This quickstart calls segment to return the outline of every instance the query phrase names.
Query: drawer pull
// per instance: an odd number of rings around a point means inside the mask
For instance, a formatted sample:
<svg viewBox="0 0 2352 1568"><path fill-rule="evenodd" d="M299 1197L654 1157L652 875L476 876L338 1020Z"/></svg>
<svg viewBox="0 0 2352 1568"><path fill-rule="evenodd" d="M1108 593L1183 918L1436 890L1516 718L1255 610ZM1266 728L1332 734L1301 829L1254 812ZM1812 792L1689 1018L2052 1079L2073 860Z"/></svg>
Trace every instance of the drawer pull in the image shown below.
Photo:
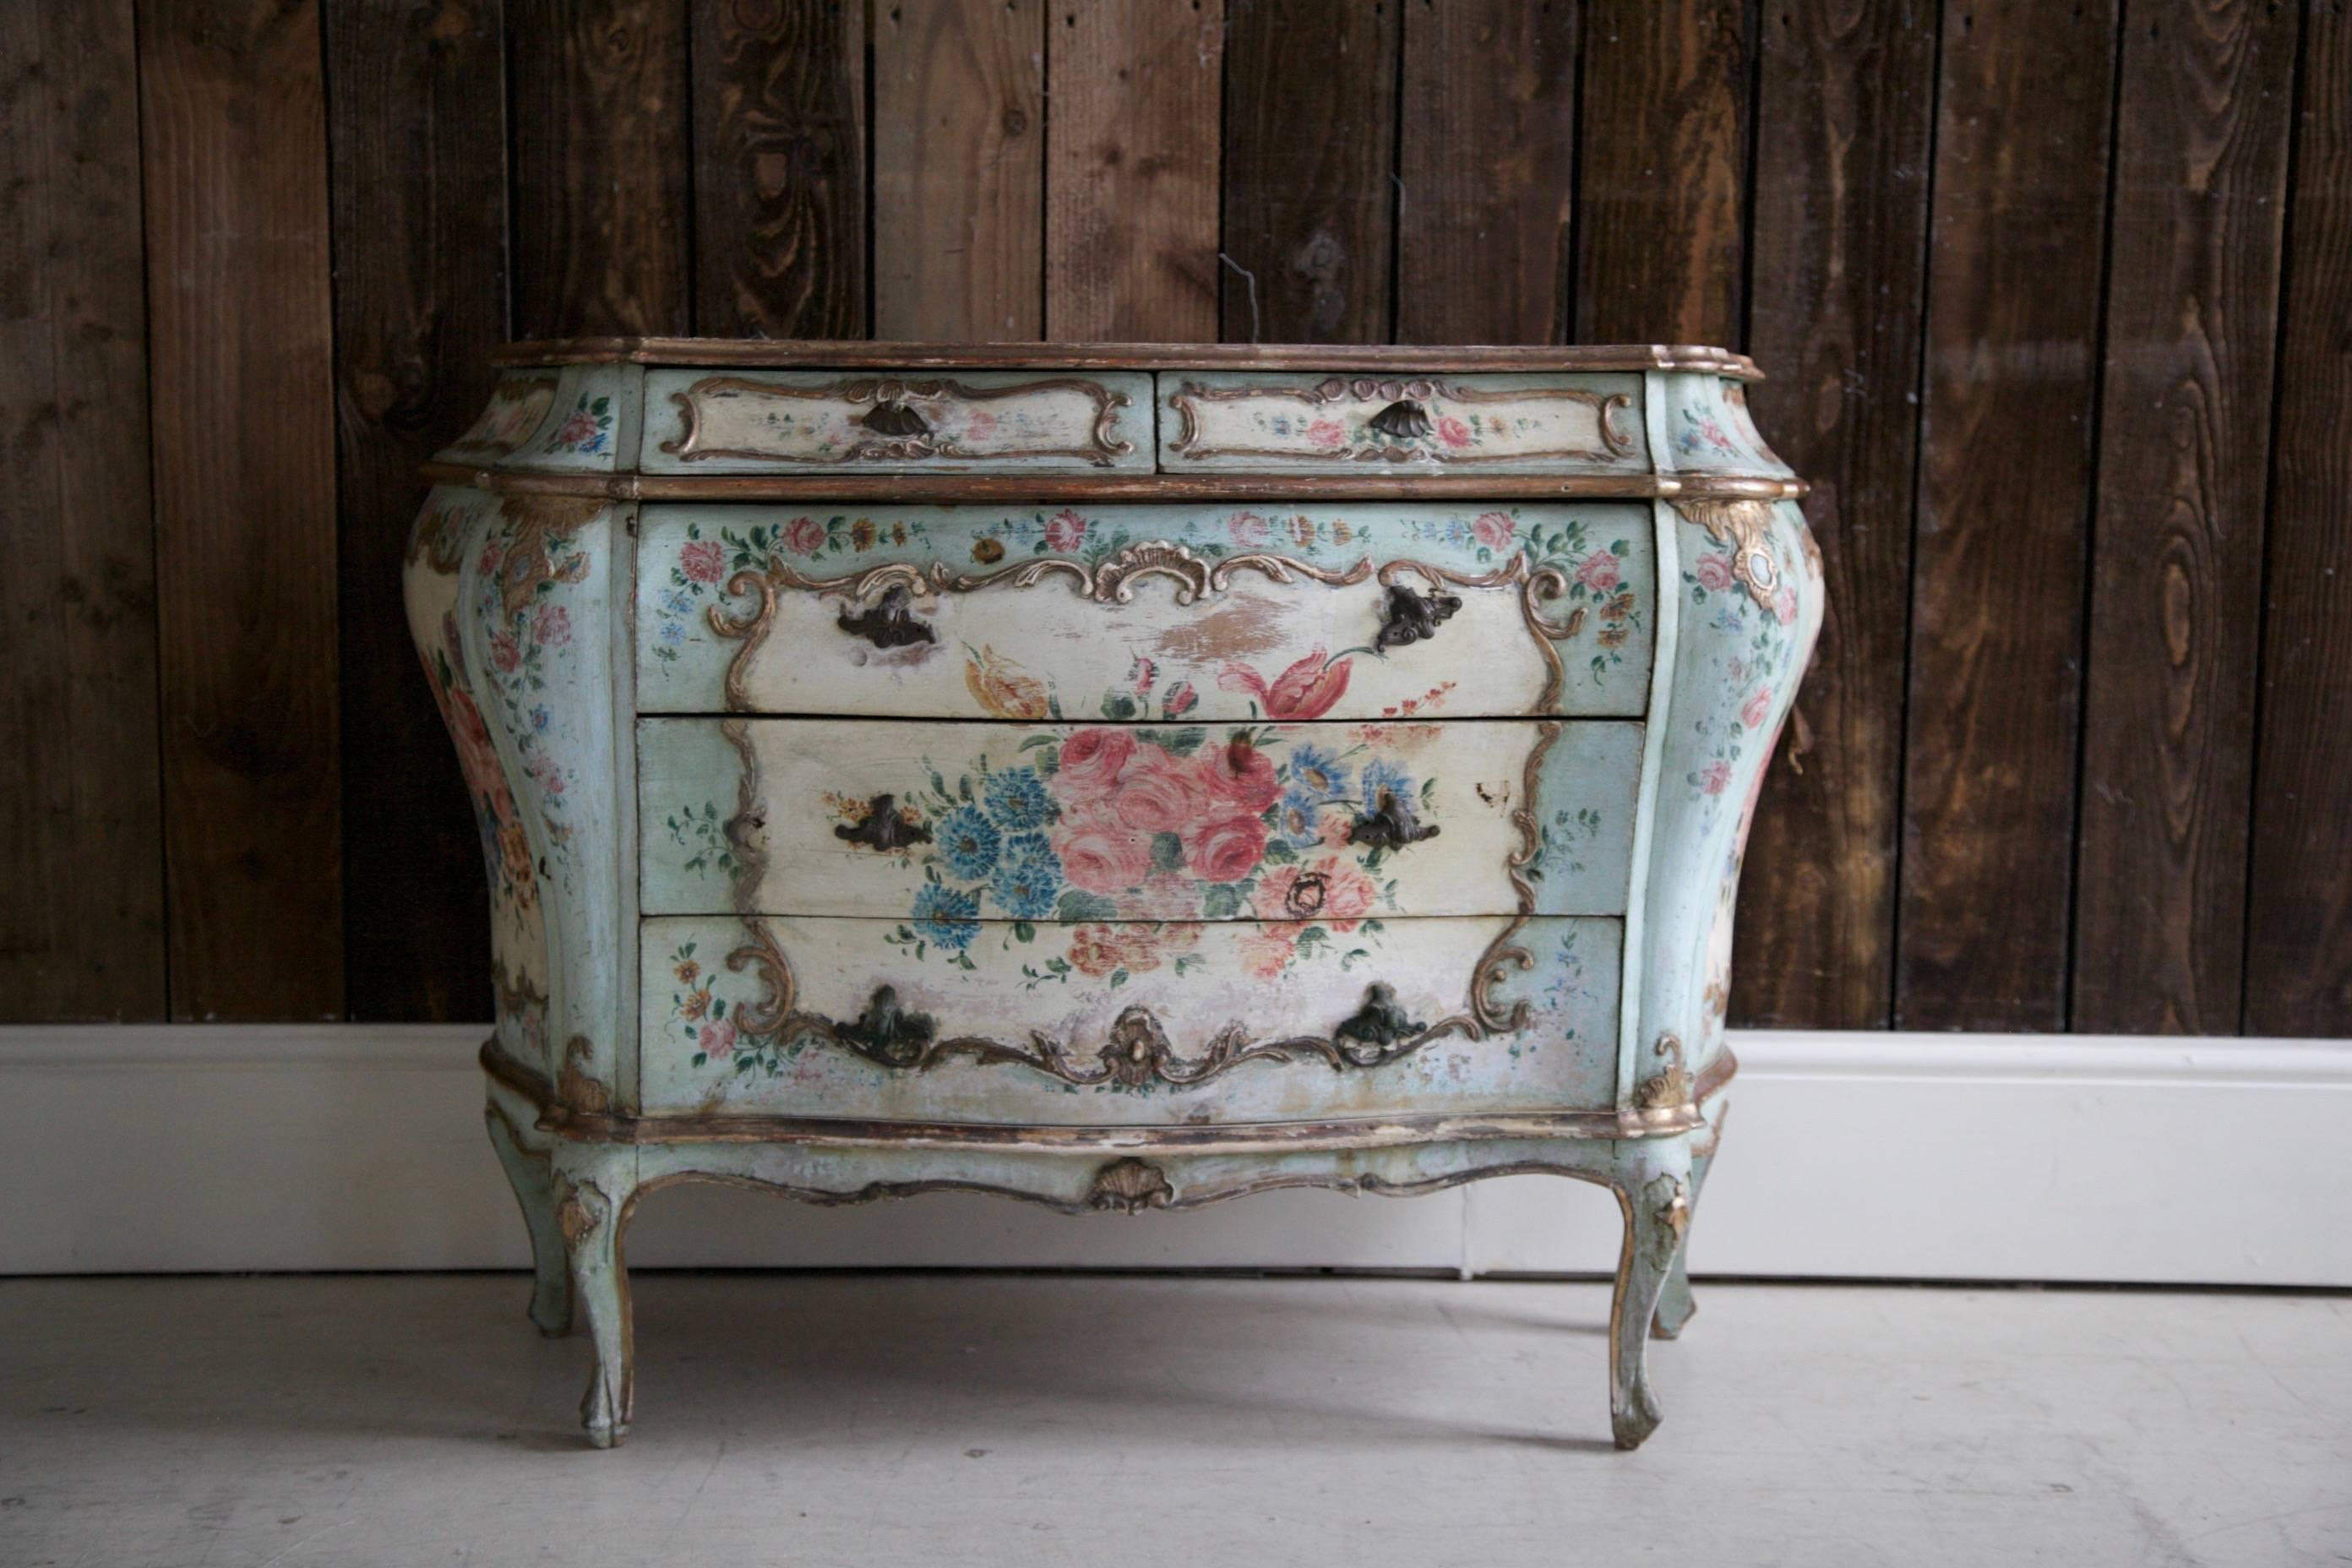
<svg viewBox="0 0 2352 1568"><path fill-rule="evenodd" d="M929 435L930 427L920 415L902 403L892 399L885 399L877 403L859 421L866 427L884 436L905 437Z"/></svg>
<svg viewBox="0 0 2352 1568"><path fill-rule="evenodd" d="M1381 626L1375 638L1375 647L1383 650L1404 647L1433 637L1440 624L1462 608L1462 599L1454 594L1422 594L1400 584L1391 584L1387 590L1387 599Z"/></svg>
<svg viewBox="0 0 2352 1568"><path fill-rule="evenodd" d="M835 1026L834 1036L857 1054L888 1068L902 1068L922 1066L938 1034L934 1019L929 1015L902 1008L892 985L877 985L866 1007L855 1021Z"/></svg>
<svg viewBox="0 0 2352 1568"><path fill-rule="evenodd" d="M1355 816L1349 830L1349 843L1378 850L1399 850L1410 845L1436 837L1440 831L1438 825L1420 825L1411 801L1385 788L1380 790L1372 811Z"/></svg>
<svg viewBox="0 0 2352 1568"><path fill-rule="evenodd" d="M1370 417L1369 426L1374 431L1395 441L1405 441L1427 437L1433 429L1427 411L1420 403L1410 399L1402 399L1390 404Z"/></svg>
<svg viewBox="0 0 2352 1568"><path fill-rule="evenodd" d="M897 807L894 795L886 793L870 798L866 816L855 825L835 825L835 836L848 843L863 845L882 852L894 852L933 840L929 828L918 821L909 821Z"/></svg>
<svg viewBox="0 0 2352 1568"><path fill-rule="evenodd" d="M889 587L876 605L853 615L845 611L837 617L837 625L845 631L871 642L876 647L885 649L937 642L933 628L911 614L908 590L901 584Z"/></svg>
<svg viewBox="0 0 2352 1568"><path fill-rule="evenodd" d="M1425 1025L1412 1019L1398 1003L1391 985L1376 982L1368 986L1360 1010L1335 1027L1334 1041L1354 1067L1381 1066L1392 1057L1407 1053L1397 1048L1424 1034Z"/></svg>

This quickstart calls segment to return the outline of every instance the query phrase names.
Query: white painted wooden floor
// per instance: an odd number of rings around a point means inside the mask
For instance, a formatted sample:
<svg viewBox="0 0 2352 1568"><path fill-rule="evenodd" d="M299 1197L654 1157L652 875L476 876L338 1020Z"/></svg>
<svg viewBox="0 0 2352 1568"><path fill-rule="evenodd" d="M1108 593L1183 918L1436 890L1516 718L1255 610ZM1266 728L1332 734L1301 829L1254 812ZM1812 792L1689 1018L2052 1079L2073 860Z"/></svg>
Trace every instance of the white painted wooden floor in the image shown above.
<svg viewBox="0 0 2352 1568"><path fill-rule="evenodd" d="M1317 1278L646 1274L638 1279L638 1428L625 1449L600 1455L576 1446L584 1342L541 1341L523 1321L520 1278L479 1275L0 1281L0 1564L145 1565L665 1564L1045 1565L1483 1564L1662 1562L1717 1564L2271 1564L2352 1563L2352 1297L1703 1285L1690 1331L1653 1352L1667 1421L1639 1454L1609 1448L1603 1365L1606 1290L1593 1284Z"/></svg>

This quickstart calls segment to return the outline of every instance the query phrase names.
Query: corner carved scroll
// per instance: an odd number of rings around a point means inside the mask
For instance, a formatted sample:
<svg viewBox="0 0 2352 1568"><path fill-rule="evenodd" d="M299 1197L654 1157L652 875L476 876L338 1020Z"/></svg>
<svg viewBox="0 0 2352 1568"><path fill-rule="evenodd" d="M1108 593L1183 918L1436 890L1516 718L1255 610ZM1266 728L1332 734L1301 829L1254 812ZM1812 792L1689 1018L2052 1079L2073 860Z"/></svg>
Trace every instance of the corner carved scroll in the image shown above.
<svg viewBox="0 0 2352 1568"><path fill-rule="evenodd" d="M1767 501L1746 499L1705 499L1673 501L1674 508L1685 520L1702 528L1729 553L1732 574L1759 608L1771 611L1780 577L1769 541L1773 507Z"/></svg>
<svg viewBox="0 0 2352 1568"><path fill-rule="evenodd" d="M1132 405L1132 398L1082 377L1053 377L998 387L977 387L954 379L842 378L814 386L793 386L740 376L707 376L670 396L682 416L682 435L661 443L659 449L686 462L723 458L828 466L855 465L864 461L972 460L991 458L1083 459L1100 467L1134 451L1134 442L1113 438L1119 410ZM1087 446L1016 447L983 452L966 450L952 435L941 435L909 405L951 401L975 404L1055 392L1079 392L1094 404ZM797 453L772 447L708 446L706 399L748 397L816 404L832 403L864 411L855 423L863 432L846 448L831 452Z"/></svg>
<svg viewBox="0 0 2352 1568"><path fill-rule="evenodd" d="M1683 1046L1678 1037L1669 1032L1659 1037L1654 1048L1656 1055L1668 1065L1641 1082L1634 1095L1635 1107L1643 1111L1674 1110L1694 1103L1694 1081L1686 1068Z"/></svg>
<svg viewBox="0 0 2352 1568"><path fill-rule="evenodd" d="M1305 1034L1256 1041L1238 1021L1216 1031L1198 1055L1187 1056L1172 1044L1156 1014L1139 1005L1121 1011L1101 1045L1091 1051L1035 1030L1021 1044L972 1036L939 1038L930 1016L903 1007L892 987L881 986L858 1018L845 1022L799 1009L793 966L763 921L747 920L751 941L725 959L730 971L755 974L764 994L738 1003L734 1014L738 1030L766 1039L816 1038L897 1072L919 1073L953 1058L969 1058L978 1065L1019 1065L1074 1086L1137 1090L1157 1083L1184 1089L1207 1082L1248 1062L1319 1063L1336 1071L1381 1068L1446 1037L1483 1038L1482 1018L1458 1014L1424 1025L1407 1017L1391 987L1376 982L1368 988L1362 1007L1324 1035ZM1473 973L1473 1011L1476 1012L1485 973L1496 957L1491 949Z"/></svg>

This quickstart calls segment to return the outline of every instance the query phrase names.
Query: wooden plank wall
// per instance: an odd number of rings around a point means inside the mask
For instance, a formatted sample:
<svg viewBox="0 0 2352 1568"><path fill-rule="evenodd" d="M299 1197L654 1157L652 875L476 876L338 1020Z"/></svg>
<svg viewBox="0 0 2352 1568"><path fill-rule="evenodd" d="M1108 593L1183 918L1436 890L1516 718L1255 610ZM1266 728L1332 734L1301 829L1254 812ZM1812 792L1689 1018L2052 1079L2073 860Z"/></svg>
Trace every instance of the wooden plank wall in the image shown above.
<svg viewBox="0 0 2352 1568"><path fill-rule="evenodd" d="M0 600L0 1020L482 1016L488 995L472 828L400 619L395 570L419 458L467 422L503 336L633 331L839 336L1374 342L1715 341L1754 353L1773 375L1752 397L1763 427L1807 476L1833 597L1820 654L1765 795L1744 893L1734 1012L1769 1026L2352 1034L2352 21L2342 0L474 0L423 7L371 0L26 0L0 16L0 160L9 191L0 262L13 552Z"/></svg>

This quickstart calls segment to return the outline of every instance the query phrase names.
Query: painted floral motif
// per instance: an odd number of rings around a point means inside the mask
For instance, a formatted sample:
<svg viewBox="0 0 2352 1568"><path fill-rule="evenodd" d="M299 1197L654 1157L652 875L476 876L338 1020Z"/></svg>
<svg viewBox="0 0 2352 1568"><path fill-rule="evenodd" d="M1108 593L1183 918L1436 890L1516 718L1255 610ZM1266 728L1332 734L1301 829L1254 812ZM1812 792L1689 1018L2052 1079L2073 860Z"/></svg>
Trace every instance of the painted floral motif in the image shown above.
<svg viewBox="0 0 2352 1568"><path fill-rule="evenodd" d="M1573 923L1564 923L1552 959L1544 970L1549 977L1539 994L1538 1006L1553 1027L1520 1031L1510 1036L1507 1052L1514 1060L1538 1052L1549 1039L1574 1040L1580 1037L1574 1020L1590 1014L1599 1000L1587 977L1583 957L1578 950L1579 930Z"/></svg>
<svg viewBox="0 0 2352 1568"><path fill-rule="evenodd" d="M1265 974L1379 926L1376 911L1394 908L1394 882L1381 876L1389 847L1355 843L1361 820L1382 812L1410 831L1429 805L1434 780L1412 775L1399 756L1376 754L1369 744L1302 742L1260 727L1240 726L1215 741L1204 728L1133 729L1097 726L1032 738L1019 766L974 765L953 779L931 766L927 780L895 794L904 818L929 837L898 853L922 868L926 880L888 941L920 959L936 953L971 969L967 949L982 935L982 919L1012 922L1004 942L1035 942L1040 921L1076 927L1067 954L1024 969L1034 983L1097 973L1109 921L1168 924L1242 918L1268 922L1253 965ZM870 804L829 795L824 804L849 826L860 823ZM1153 965L1122 963L1098 973L1129 973ZM1122 925L1120 942L1144 941Z"/></svg>
<svg viewBox="0 0 2352 1568"><path fill-rule="evenodd" d="M710 870L730 878L739 868L732 846L726 834L726 819L714 803L704 803L698 809L690 805L665 817L664 825L673 843L693 853L679 864L684 871L698 874Z"/></svg>
<svg viewBox="0 0 2352 1568"><path fill-rule="evenodd" d="M1800 607L1788 581L1785 562L1769 608L1758 605L1735 573L1732 558L1720 545L1709 540L1682 574L1695 618L1703 616L1705 626L1731 639L1723 675L1727 698L1692 722L1700 742L1699 765L1686 773L1685 782L1695 796L1721 797L1751 747L1769 746L1775 692L1787 682Z"/></svg>
<svg viewBox="0 0 2352 1568"><path fill-rule="evenodd" d="M1675 446L1682 454L1691 457L1715 456L1736 457L1739 455L1739 447L1735 438L1711 411L1700 407L1685 406L1677 411Z"/></svg>
<svg viewBox="0 0 2352 1568"><path fill-rule="evenodd" d="M452 445L452 450L501 456L513 452L530 438L552 404L556 383L546 377L502 379L492 390L489 402L473 426Z"/></svg>
<svg viewBox="0 0 2352 1568"><path fill-rule="evenodd" d="M573 408L541 447L545 454L602 455L611 452L614 417L610 396L602 395L591 395L583 394Z"/></svg>
<svg viewBox="0 0 2352 1568"><path fill-rule="evenodd" d="M575 637L567 606L556 596L561 586L583 581L590 566L571 512L516 499L508 501L501 527L490 535L477 563L482 603L480 624L488 628L488 685L523 770L534 784L548 843L559 856L571 836L564 803L576 778L550 744L552 714L546 700L552 668Z"/></svg>
<svg viewBox="0 0 2352 1568"><path fill-rule="evenodd" d="M537 881L528 838L517 805L495 752L490 732L476 702L454 614L444 614L438 645L421 650L429 685L452 740L473 802L485 864L495 892L520 910L530 910L537 904Z"/></svg>

